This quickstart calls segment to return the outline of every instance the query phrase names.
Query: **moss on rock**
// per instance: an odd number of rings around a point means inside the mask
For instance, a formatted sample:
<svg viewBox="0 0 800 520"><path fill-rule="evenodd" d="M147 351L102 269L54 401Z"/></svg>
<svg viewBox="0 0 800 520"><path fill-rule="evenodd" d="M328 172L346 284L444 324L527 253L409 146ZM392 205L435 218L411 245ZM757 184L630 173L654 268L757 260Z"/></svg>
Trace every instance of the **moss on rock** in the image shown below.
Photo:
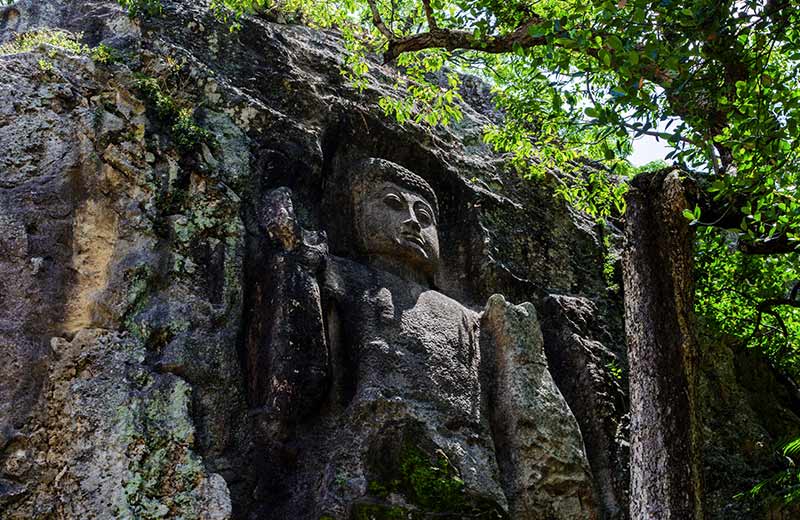
<svg viewBox="0 0 800 520"><path fill-rule="evenodd" d="M430 454L407 438L400 451L390 456L391 464L385 466L378 477L371 480L367 487L370 500L356 505L350 517L354 520L377 520L442 518L457 519L468 517L492 519L508 517L504 511L492 500L469 492L457 469L453 466L444 452L436 449ZM385 468L394 468L395 472L387 472Z"/></svg>

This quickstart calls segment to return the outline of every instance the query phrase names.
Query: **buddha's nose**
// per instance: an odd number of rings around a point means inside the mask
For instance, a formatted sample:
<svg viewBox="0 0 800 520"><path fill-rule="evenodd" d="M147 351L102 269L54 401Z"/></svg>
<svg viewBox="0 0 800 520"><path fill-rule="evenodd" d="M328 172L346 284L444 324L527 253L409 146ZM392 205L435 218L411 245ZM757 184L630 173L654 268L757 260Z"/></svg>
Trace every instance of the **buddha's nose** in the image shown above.
<svg viewBox="0 0 800 520"><path fill-rule="evenodd" d="M421 226L418 221L416 217L412 212L407 220L403 221L403 226L408 230L418 235L421 231Z"/></svg>

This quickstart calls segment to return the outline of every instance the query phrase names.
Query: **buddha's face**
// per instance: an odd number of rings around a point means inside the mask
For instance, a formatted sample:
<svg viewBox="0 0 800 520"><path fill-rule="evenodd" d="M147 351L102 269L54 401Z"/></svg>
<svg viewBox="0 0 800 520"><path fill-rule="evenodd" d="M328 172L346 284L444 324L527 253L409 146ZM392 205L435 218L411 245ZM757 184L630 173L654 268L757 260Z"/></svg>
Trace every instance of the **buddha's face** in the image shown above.
<svg viewBox="0 0 800 520"><path fill-rule="evenodd" d="M418 193L391 182L383 182L365 189L357 203L359 224L362 245L368 255L399 262L414 270L428 274L435 272L439 259L439 247L435 214L430 203Z"/></svg>

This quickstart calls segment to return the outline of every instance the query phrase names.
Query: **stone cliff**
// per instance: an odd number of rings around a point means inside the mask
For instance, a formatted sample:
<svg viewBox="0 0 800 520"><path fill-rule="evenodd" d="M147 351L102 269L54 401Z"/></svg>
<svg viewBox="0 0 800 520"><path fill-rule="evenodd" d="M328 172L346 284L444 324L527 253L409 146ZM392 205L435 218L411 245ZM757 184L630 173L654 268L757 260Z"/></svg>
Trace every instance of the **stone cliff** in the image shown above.
<svg viewBox="0 0 800 520"><path fill-rule="evenodd" d="M202 2L165 2L165 16L144 21L130 20L114 1L21 0L0 10L0 349L0 517L5 518L367 518L501 517L524 518L625 518L627 513L625 363L620 295L606 288L603 230L556 199L548 183L522 181L480 142L482 129L492 116L483 84L466 77L464 120L448 130L399 125L384 116L377 100L392 93L395 70L372 62L366 90L356 91L340 74L344 56L336 34L252 18L236 33L208 14ZM432 287L401 285L393 304L410 294L421 324L439 323L448 308L462 321L439 339L423 339L437 331L414 332L421 348L473 345L477 354L447 403L474 387L474 421L437 419L444 411L425 408L425 398L403 393L426 372L448 376L458 369L446 354L415 371L387 371L386 360L417 355L411 342L382 358L337 356L335 345L395 337L371 328L334 282L353 273L389 289L398 283L348 265L359 258L337 177L353 159L379 157L419 174L438 197L439 260ZM732 505L729 496L769 470L772 442L798 426L793 398L776 380L740 389L737 350L717 340L704 388L709 412L709 476L750 464L761 469L711 486L710 501L743 516L750 512ZM719 435L733 419L715 398L719 388L748 425L747 449L731 457L714 439L731 445L745 441ZM332 370L319 378L326 397L313 396L317 366L368 370L358 381L378 381L367 389ZM754 396L760 391L786 394L766 410ZM269 397L289 396L279 421ZM395 334L406 338L417 325L402 322ZM273 346L300 337L300 351ZM347 458L366 445L364 458L352 463ZM307 354L318 343L327 358ZM24 46L17 34L36 33ZM368 393L381 383L380 399Z"/></svg>

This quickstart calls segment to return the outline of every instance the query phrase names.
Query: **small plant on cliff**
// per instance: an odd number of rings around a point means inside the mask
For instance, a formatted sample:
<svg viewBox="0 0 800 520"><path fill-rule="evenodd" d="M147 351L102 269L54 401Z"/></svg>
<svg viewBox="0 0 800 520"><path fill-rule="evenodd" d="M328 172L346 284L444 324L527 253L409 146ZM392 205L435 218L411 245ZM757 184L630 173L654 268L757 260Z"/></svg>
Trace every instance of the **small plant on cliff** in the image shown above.
<svg viewBox="0 0 800 520"><path fill-rule="evenodd" d="M101 43L101 44L91 50L91 56L94 61L98 63L107 64L117 63L122 61L122 54L117 49Z"/></svg>
<svg viewBox="0 0 800 520"><path fill-rule="evenodd" d="M177 149L184 153L192 151L197 148L200 144L213 142L213 138L209 132L197 124L190 109L186 107L181 107L175 98L168 94L157 79L145 76L139 76L137 80L136 85L160 122L169 128L170 134Z"/></svg>
<svg viewBox="0 0 800 520"><path fill-rule="evenodd" d="M192 115L192 110L184 108L179 110L175 119L171 127L171 131L174 142L178 149L182 151L189 151L193 149L201 143L206 143L212 140L211 134L205 129L199 126L195 121Z"/></svg>
<svg viewBox="0 0 800 520"><path fill-rule="evenodd" d="M431 454L410 443L406 443L389 468L382 471L383 475L370 481L367 488L372 498L380 501L360 504L356 518L377 518L384 519L407 518L407 510L382 502L392 494L401 494L410 505L433 516L469 518L502 518L493 501L472 495L467 491L458 471L440 449Z"/></svg>
<svg viewBox="0 0 800 520"><path fill-rule="evenodd" d="M49 73L53 71L53 63L43 58L38 60L38 65L40 70L45 73Z"/></svg>
<svg viewBox="0 0 800 520"><path fill-rule="evenodd" d="M251 14L268 9L276 4L280 5L284 2L269 0L210 0L209 9L222 21L228 24L231 31L238 30L240 26L238 21L242 15ZM125 9L131 18L154 17L163 14L163 6L160 0L116 0Z"/></svg>
<svg viewBox="0 0 800 520"><path fill-rule="evenodd" d="M429 457L419 450L410 449L401 463L400 472L403 477L404 483L415 500L420 506L435 511L445 511L457 509L464 500L463 492L464 484L457 471L451 464L446 456L442 452L437 453L435 462L431 463Z"/></svg>
<svg viewBox="0 0 800 520"><path fill-rule="evenodd" d="M17 35L14 39L0 46L0 56L30 52L42 46L47 46L59 49L69 54L76 55L90 56L96 62L105 64L119 62L122 58L121 53L112 47L102 43L93 49L81 42L84 33L72 33L60 30L42 29ZM56 52L52 48L48 53L49 58L55 58ZM43 60L39 60L40 69L45 70L42 64ZM53 70L51 65L48 70Z"/></svg>
<svg viewBox="0 0 800 520"><path fill-rule="evenodd" d="M619 381L622 381L624 373L623 368L619 364L616 359L615 359L606 364L606 367L613 378Z"/></svg>
<svg viewBox="0 0 800 520"><path fill-rule="evenodd" d="M161 14L163 10L160 0L118 0L118 2L128 13L130 17L153 16L157 16Z"/></svg>
<svg viewBox="0 0 800 520"><path fill-rule="evenodd" d="M44 29L20 34L10 41L0 46L0 55L8 55L29 52L43 45L47 45L61 49L71 54L80 55L85 55L89 53L89 47L79 41L82 39L82 33L75 34L58 30Z"/></svg>
<svg viewBox="0 0 800 520"><path fill-rule="evenodd" d="M782 471L773 475L769 478L759 482L748 491L734 496L739 500L752 500L764 502L769 505L781 502L786 505L800 503L800 470L797 466L797 460L800 455L800 436L787 443L782 448L782 455L786 458L789 467Z"/></svg>

